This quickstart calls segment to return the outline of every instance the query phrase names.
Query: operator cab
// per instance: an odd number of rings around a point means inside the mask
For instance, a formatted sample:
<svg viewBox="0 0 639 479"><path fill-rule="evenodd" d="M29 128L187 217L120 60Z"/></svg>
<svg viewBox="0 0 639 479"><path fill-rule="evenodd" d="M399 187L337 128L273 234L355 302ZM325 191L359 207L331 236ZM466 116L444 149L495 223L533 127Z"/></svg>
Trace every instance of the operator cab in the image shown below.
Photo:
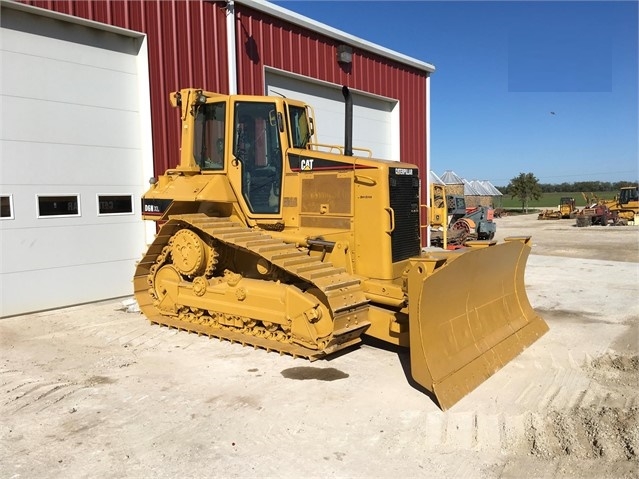
<svg viewBox="0 0 639 479"><path fill-rule="evenodd" d="M637 187L632 187L628 188L622 188L620 192L619 203L622 204L626 204L635 201L639 201L639 192Z"/></svg>
<svg viewBox="0 0 639 479"><path fill-rule="evenodd" d="M181 165L175 170L189 174L219 174L228 175L234 190L243 201L247 214L257 216L268 215L281 216L283 180L287 148L306 149L311 148L313 133L312 113L307 105L291 100L266 96L258 97L217 95L199 90L175 92L171 98L174 106L181 106L184 132L191 130L191 134L183 134Z"/></svg>

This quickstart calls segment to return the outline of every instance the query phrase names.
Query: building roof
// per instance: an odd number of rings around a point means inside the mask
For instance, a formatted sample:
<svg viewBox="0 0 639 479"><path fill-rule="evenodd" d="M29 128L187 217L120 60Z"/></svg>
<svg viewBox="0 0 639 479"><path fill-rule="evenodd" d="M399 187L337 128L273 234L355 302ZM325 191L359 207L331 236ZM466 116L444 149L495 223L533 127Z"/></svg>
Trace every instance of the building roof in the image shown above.
<svg viewBox="0 0 639 479"><path fill-rule="evenodd" d="M444 182L446 184L463 184L464 180L453 171L451 170L446 170L440 177Z"/></svg>
<svg viewBox="0 0 639 479"><path fill-rule="evenodd" d="M444 181L431 170L430 173L429 178L429 182L432 184L445 184Z"/></svg>
<svg viewBox="0 0 639 479"><path fill-rule="evenodd" d="M464 179L462 180L464 187L464 195L467 196L482 196L482 194L478 191L475 188L470 182Z"/></svg>
<svg viewBox="0 0 639 479"><path fill-rule="evenodd" d="M484 186L482 182L477 180L471 180L470 183L475 191L480 195L483 196L492 196L492 192Z"/></svg>
<svg viewBox="0 0 639 479"><path fill-rule="evenodd" d="M501 192L497 189L487 180L476 180L468 181L464 179L464 194L471 196L503 196Z"/></svg>
<svg viewBox="0 0 639 479"><path fill-rule="evenodd" d="M442 183L448 185L457 185L464 184L464 195L473 196L504 196L489 180L475 180L469 181L462 178L453 171L451 170L447 170L439 177L432 172L431 173L431 181L434 182L433 177L437 178Z"/></svg>
<svg viewBox="0 0 639 479"><path fill-rule="evenodd" d="M479 181L485 189L493 196L503 196L503 195L490 181L486 180Z"/></svg>
<svg viewBox="0 0 639 479"><path fill-rule="evenodd" d="M235 2L276 17L348 44L352 46L396 61L405 65L408 65L428 73L433 73L435 69L434 65L408 56L373 43L311 19L264 0L235 0Z"/></svg>

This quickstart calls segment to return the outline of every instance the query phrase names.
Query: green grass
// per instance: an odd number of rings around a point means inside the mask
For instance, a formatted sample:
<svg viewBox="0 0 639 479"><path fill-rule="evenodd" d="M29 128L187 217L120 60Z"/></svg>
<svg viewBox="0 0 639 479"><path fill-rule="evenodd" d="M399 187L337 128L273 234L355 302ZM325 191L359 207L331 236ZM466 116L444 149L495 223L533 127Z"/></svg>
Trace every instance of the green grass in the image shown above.
<svg viewBox="0 0 639 479"><path fill-rule="evenodd" d="M531 208L556 209L560 203L560 197L571 197L575 199L576 205L578 207L586 206L586 203L581 193L570 192L572 193L554 192L556 193L543 193L541 198L538 200L529 201L528 207ZM499 198L496 201L495 207L510 208L521 208L521 201L516 198L512 198L508 195L501 196L501 206ZM611 191L609 192L591 192L596 196L601 199L612 199L619 193L616 191ZM586 195L591 197L591 193L587 191Z"/></svg>

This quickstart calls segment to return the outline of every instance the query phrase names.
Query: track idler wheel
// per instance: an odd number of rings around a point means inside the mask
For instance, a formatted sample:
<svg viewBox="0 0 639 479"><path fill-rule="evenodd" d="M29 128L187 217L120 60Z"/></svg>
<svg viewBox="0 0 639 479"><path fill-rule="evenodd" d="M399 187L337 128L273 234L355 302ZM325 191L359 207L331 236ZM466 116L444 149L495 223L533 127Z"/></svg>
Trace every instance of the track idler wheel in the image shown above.
<svg viewBox="0 0 639 479"><path fill-rule="evenodd" d="M160 310L174 312L177 308L176 302L177 298L177 285L181 280L181 276L177 269L171 265L164 265L155 273L153 280L153 292L157 301L156 305Z"/></svg>

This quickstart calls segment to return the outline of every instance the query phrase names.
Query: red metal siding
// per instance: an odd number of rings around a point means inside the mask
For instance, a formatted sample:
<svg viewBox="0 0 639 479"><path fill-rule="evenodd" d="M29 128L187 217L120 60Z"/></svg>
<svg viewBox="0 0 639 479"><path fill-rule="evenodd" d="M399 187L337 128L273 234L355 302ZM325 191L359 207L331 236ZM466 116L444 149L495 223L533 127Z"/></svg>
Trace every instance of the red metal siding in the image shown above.
<svg viewBox="0 0 639 479"><path fill-rule="evenodd" d="M264 94L264 66L272 67L340 85L346 85L350 88L399 100L400 106L400 160L419 166L423 184L425 184L426 162L426 85L427 73L372 53L354 48L352 65L350 71L343 68L336 62L336 48L341 42L275 18L236 3L237 62L238 94Z"/></svg>
<svg viewBox="0 0 639 479"><path fill-rule="evenodd" d="M177 165L178 160L180 127L178 111L170 106L168 93L185 87L202 87L209 90L224 93L228 92L228 65L226 51L226 12L224 3L201 0L182 1L178 0L88 0L84 1L32 0L23 3L50 10L145 33L147 37L149 64L151 110L153 134L154 169L157 174Z"/></svg>

